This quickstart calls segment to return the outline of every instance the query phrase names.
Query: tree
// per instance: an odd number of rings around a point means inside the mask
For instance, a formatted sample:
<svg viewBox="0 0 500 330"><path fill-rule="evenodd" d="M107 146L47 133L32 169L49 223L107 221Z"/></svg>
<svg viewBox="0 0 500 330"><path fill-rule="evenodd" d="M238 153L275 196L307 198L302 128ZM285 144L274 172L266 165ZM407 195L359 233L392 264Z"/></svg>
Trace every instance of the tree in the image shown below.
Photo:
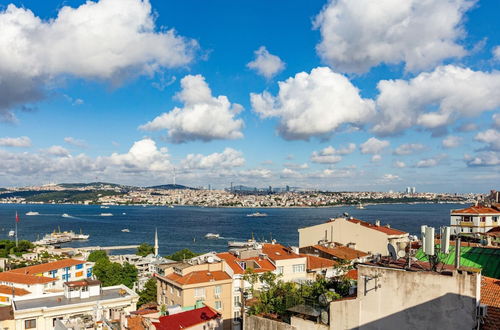
<svg viewBox="0 0 500 330"><path fill-rule="evenodd" d="M92 262L96 262L101 259L108 259L108 257L106 251L102 250L95 250L90 253L87 259L88 261Z"/></svg>
<svg viewBox="0 0 500 330"><path fill-rule="evenodd" d="M114 262L110 262L108 258L106 257L97 260L93 268L93 273L96 277L101 282L103 287L123 284L130 288L132 288L137 279L138 272L135 266L125 263L123 266L118 263Z"/></svg>
<svg viewBox="0 0 500 330"><path fill-rule="evenodd" d="M154 253L154 247L151 245L147 243L141 243L137 249L136 255L143 256L143 257Z"/></svg>
<svg viewBox="0 0 500 330"><path fill-rule="evenodd" d="M139 295L138 306L151 302L156 302L157 296L157 282L155 278L150 278L145 284L143 290L139 292Z"/></svg>
<svg viewBox="0 0 500 330"><path fill-rule="evenodd" d="M165 258L170 259L176 261L181 261L184 259L189 259L197 256L201 254L199 254L194 252L186 248L178 251L169 256L165 256Z"/></svg>

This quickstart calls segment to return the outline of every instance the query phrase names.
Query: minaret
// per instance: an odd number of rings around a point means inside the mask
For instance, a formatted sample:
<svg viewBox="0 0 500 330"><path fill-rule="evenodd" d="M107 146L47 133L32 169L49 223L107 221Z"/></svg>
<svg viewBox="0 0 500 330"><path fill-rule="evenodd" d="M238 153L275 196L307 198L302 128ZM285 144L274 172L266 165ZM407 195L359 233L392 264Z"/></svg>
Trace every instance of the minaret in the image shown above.
<svg viewBox="0 0 500 330"><path fill-rule="evenodd" d="M154 253L155 257L159 255L159 248L158 241L157 228L155 228L155 238Z"/></svg>

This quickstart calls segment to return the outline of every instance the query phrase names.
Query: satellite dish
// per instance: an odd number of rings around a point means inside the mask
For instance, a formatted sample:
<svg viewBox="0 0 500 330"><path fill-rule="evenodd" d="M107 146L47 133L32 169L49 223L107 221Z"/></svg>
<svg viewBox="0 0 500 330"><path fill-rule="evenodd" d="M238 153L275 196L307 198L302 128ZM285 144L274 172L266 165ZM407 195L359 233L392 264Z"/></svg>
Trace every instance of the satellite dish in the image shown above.
<svg viewBox="0 0 500 330"><path fill-rule="evenodd" d="M322 310L321 313L321 322L324 324L328 324L329 322L329 314L326 310Z"/></svg>
<svg viewBox="0 0 500 330"><path fill-rule="evenodd" d="M344 217L346 217L346 218L350 215L346 212L343 213Z"/></svg>
<svg viewBox="0 0 500 330"><path fill-rule="evenodd" d="M399 250L397 254L399 258L402 258L406 256L406 254L405 250Z"/></svg>
<svg viewBox="0 0 500 330"><path fill-rule="evenodd" d="M391 258L391 259L396 260L398 259L397 253L395 247L391 244L389 243L387 246L389 254Z"/></svg>

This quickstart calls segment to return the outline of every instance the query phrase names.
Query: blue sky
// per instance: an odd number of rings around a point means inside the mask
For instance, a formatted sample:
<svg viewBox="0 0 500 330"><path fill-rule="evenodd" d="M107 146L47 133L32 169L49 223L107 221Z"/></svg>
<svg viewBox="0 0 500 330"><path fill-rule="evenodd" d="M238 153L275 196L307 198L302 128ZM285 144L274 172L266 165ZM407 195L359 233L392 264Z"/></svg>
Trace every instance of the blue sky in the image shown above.
<svg viewBox="0 0 500 330"><path fill-rule="evenodd" d="M94 1L0 1L0 186L17 186L55 182L110 181L127 184L148 185L172 182L174 170L179 184L225 188L232 182L257 186L289 186L334 190L402 191L406 186L416 186L418 191L451 192L484 192L497 186L500 176L500 46L498 14L500 5L497 1L438 0L332 1L171 1L106 0Z"/></svg>

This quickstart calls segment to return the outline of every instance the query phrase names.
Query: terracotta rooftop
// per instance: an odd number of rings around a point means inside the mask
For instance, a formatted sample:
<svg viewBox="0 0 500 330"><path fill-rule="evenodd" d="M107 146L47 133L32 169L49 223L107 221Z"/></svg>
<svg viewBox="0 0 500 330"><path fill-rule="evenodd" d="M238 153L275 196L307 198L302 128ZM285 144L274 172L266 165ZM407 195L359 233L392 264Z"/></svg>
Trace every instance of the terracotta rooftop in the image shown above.
<svg viewBox="0 0 500 330"><path fill-rule="evenodd" d="M259 268L256 267L252 270L257 273L262 272L274 271L276 268L268 259L264 258L254 257L245 259L241 259L237 257L231 253L227 252L217 254L217 256L225 261L231 268L235 274L245 274L245 269L241 266L240 266L239 262L243 262L246 260L252 260L258 264Z"/></svg>
<svg viewBox="0 0 500 330"><path fill-rule="evenodd" d="M186 285L202 283L209 282L217 281L221 281L231 279L230 275L223 271L210 271L205 270L201 271L195 271L187 274L183 276L174 273L164 276L168 279L177 283L181 285Z"/></svg>
<svg viewBox="0 0 500 330"><path fill-rule="evenodd" d="M267 244L263 244L262 251L265 254L273 261L278 260L301 258L301 256L293 252L291 249L287 248L280 244L276 244L265 243Z"/></svg>
<svg viewBox="0 0 500 330"><path fill-rule="evenodd" d="M348 222L359 224L365 227L385 233L387 235L404 235L409 233L406 233L406 232L391 228L384 226L378 226L374 224L372 224L368 222L352 218L354 219L347 219Z"/></svg>
<svg viewBox="0 0 500 330"><path fill-rule="evenodd" d="M217 319L221 316L218 312L211 308L207 306L200 308L175 314L166 316L159 317L159 322L153 322L153 324L157 330L177 330L181 329L190 328L196 325L205 323L211 320Z"/></svg>
<svg viewBox="0 0 500 330"><path fill-rule="evenodd" d="M327 268L335 267L338 263L338 262L328 259L306 254L300 254L300 256L308 258L307 259L307 270L311 270Z"/></svg>
<svg viewBox="0 0 500 330"><path fill-rule="evenodd" d="M314 245L313 248L314 248L325 253L337 258L345 260L351 260L362 257L368 256L368 254L364 252L357 250L344 246L329 247L325 247L321 245Z"/></svg>
<svg viewBox="0 0 500 330"><path fill-rule="evenodd" d="M0 282L6 282L22 284L30 284L28 285L37 284L43 284L53 282L58 279L39 276L27 275L20 273L16 273L12 271L7 272L0 272Z"/></svg>
<svg viewBox="0 0 500 330"><path fill-rule="evenodd" d="M484 321L484 324L482 328L487 330L492 329L500 329L500 280L488 277L482 276L481 283L481 303L488 306L487 312L487 316Z"/></svg>
<svg viewBox="0 0 500 330"><path fill-rule="evenodd" d="M493 208L481 206L482 205L477 205L479 206L473 206L463 209L452 210L450 214L496 214L500 215L500 211L497 210Z"/></svg>
<svg viewBox="0 0 500 330"><path fill-rule="evenodd" d="M84 264L87 262L82 260L70 259L64 259L56 261L37 265L20 268L10 271L17 273L28 274L26 275L33 274L31 275L38 274L48 272L52 270L55 270L63 268L69 267L80 264Z"/></svg>
<svg viewBox="0 0 500 330"><path fill-rule="evenodd" d="M356 280L357 282L358 278L358 270L356 269L352 269L348 271L345 275L345 277L346 277L351 280Z"/></svg>
<svg viewBox="0 0 500 330"><path fill-rule="evenodd" d="M12 295L14 289L14 295L17 296L21 296L26 295L31 293L30 291L20 288L14 288L10 286L4 285L0 285L0 294Z"/></svg>

